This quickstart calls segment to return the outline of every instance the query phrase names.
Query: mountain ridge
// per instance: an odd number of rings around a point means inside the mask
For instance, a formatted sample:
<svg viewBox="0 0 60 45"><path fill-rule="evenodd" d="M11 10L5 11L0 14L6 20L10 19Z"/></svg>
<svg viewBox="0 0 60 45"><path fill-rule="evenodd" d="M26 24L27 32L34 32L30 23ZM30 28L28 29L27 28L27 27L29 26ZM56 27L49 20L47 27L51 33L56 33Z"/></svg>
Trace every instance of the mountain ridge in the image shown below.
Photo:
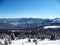
<svg viewBox="0 0 60 45"><path fill-rule="evenodd" d="M57 24L60 25L60 18L51 19L47 19L37 18L13 18L15 19L11 18L6 18L8 19L4 18L0 18L0 27L15 28L35 28L41 26L41 25L44 26L57 25Z"/></svg>

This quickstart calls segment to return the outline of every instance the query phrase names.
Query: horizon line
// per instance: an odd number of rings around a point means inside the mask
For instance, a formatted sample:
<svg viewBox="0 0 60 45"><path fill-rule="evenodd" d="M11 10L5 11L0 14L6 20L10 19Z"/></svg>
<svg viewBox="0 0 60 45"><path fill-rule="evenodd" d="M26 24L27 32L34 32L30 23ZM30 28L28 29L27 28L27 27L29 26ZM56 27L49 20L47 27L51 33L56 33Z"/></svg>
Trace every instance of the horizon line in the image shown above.
<svg viewBox="0 0 60 45"><path fill-rule="evenodd" d="M47 18L35 17L0 17L0 19L4 19L2 18L9 19L14 19L18 18L16 19L21 18L36 18L47 19L51 19L60 18L60 17L51 18Z"/></svg>

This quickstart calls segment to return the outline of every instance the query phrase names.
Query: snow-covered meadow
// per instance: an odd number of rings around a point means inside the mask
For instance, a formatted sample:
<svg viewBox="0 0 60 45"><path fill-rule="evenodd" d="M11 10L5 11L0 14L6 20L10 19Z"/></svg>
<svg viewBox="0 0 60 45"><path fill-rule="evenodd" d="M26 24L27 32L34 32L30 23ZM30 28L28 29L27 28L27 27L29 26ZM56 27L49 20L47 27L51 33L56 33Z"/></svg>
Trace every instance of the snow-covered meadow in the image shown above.
<svg viewBox="0 0 60 45"><path fill-rule="evenodd" d="M60 45L60 39L58 40L53 40L45 39L43 40L37 39L37 44L35 44L35 41L34 43L32 38L30 43L29 41L28 43L28 38L25 39L13 40L12 39L11 44L8 45ZM4 45L4 43L5 39L1 40L3 39L0 39L0 45L1 45L2 42L2 45Z"/></svg>

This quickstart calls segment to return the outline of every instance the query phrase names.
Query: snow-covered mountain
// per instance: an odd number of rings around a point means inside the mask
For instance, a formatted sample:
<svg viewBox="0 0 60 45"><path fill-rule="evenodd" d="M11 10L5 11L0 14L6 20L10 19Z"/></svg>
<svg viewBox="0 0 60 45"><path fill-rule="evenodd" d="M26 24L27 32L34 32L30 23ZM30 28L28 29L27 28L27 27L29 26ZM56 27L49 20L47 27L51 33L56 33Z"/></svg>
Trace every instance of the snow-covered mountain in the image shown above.
<svg viewBox="0 0 60 45"><path fill-rule="evenodd" d="M21 18L11 19L7 19L3 18L5 19L0 19L0 24L2 23L4 24L0 25L0 27L2 26L12 28L10 27L15 28L34 28L40 25L41 22L42 24L43 19L35 18Z"/></svg>
<svg viewBox="0 0 60 45"><path fill-rule="evenodd" d="M35 28L41 26L45 26L56 25L60 25L60 18L51 19L47 19L35 18L14 18L16 19L11 18L5 19L7 18L3 18L1 19L0 20L0 27L4 27L15 28L33 28L31 27Z"/></svg>
<svg viewBox="0 0 60 45"><path fill-rule="evenodd" d="M52 20L55 22L56 23L60 23L60 18L56 18Z"/></svg>

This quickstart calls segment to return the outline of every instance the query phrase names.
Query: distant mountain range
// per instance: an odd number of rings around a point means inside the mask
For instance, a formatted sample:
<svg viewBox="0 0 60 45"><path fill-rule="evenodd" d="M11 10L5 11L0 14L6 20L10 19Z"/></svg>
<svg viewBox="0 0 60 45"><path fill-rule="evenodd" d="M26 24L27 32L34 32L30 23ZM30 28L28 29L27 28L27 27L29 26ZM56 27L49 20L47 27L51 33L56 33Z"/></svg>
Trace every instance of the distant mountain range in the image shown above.
<svg viewBox="0 0 60 45"><path fill-rule="evenodd" d="M51 19L47 19L35 18L14 18L16 19L11 18L5 19L7 18L0 18L0 28L15 28L24 29L28 29L26 28L31 29L37 28L41 26L43 27L44 26L56 25L60 25L60 18Z"/></svg>

